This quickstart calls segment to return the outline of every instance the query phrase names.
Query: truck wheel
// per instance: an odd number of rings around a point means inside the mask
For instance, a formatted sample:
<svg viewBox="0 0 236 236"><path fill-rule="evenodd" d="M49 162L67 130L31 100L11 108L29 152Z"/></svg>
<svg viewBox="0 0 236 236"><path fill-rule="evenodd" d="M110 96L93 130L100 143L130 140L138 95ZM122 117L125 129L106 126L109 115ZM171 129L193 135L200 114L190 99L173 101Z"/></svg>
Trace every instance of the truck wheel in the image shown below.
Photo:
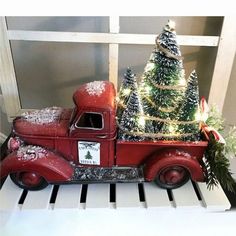
<svg viewBox="0 0 236 236"><path fill-rule="evenodd" d="M183 185L189 180L190 176L189 171L185 168L181 166L176 166L178 165L174 166L165 167L159 171L154 181L159 187L167 189L174 189L179 187Z"/></svg>
<svg viewBox="0 0 236 236"><path fill-rule="evenodd" d="M10 174L12 180L15 184L21 188L34 191L36 190L40 190L48 186L48 184L46 180L43 177L36 173L32 172L19 172Z"/></svg>

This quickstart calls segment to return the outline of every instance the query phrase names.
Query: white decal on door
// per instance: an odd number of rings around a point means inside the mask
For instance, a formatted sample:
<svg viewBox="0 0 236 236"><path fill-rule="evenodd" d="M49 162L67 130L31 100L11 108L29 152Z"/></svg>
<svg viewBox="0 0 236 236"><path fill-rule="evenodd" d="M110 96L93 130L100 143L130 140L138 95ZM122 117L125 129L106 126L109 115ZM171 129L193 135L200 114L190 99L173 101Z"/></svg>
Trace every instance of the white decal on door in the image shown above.
<svg viewBox="0 0 236 236"><path fill-rule="evenodd" d="M100 143L95 142L91 142L79 141L78 144L79 162L80 164L93 165L100 165Z"/></svg>

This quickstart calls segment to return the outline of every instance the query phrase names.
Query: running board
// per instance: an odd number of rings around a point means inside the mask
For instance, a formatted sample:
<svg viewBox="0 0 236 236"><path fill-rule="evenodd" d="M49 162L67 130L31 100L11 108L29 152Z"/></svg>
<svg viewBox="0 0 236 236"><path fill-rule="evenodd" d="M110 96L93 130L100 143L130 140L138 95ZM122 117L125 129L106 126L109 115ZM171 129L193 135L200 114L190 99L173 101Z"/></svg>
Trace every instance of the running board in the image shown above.
<svg viewBox="0 0 236 236"><path fill-rule="evenodd" d="M91 167L92 168L86 167L87 168L79 167L75 167L73 176L71 182L99 182L104 183L104 182L108 183L127 182L142 182L144 181L143 172L142 168L122 167L105 168Z"/></svg>

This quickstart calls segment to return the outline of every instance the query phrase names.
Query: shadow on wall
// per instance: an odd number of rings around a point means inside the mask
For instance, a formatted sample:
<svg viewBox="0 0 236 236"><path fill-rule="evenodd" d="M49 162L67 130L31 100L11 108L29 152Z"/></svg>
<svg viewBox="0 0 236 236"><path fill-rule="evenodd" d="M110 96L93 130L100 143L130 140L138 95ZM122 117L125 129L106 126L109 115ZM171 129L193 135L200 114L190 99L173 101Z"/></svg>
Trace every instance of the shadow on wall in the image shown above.
<svg viewBox="0 0 236 236"><path fill-rule="evenodd" d="M203 96L207 99L208 99L214 68L217 52L217 47L200 47L196 61L197 61L196 70L198 74L199 82L199 89L201 93L201 96ZM205 35L213 35L220 36L223 22L223 17L208 17L206 18L205 27L203 33Z"/></svg>
<svg viewBox="0 0 236 236"><path fill-rule="evenodd" d="M233 66L229 83L226 95L225 102L223 109L223 116L224 116L226 120L225 123L231 126L236 126L236 111L235 107L236 95L235 91L236 87L236 55L234 58ZM236 171L236 168L235 169ZM236 177L236 174L235 175Z"/></svg>

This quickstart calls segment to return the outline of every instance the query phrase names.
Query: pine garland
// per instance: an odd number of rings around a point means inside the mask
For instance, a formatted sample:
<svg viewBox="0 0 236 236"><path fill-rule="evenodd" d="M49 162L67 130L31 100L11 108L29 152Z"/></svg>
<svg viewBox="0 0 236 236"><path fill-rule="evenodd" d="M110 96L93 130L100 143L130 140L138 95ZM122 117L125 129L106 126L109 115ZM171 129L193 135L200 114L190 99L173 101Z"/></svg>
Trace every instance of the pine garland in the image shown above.
<svg viewBox="0 0 236 236"><path fill-rule="evenodd" d="M212 188L220 183L224 188L232 192L235 192L236 186L235 180L233 179L232 174L230 170L230 165L229 158L236 157L236 127L231 128L227 133L225 130L224 119L222 115L215 105L210 107L208 118L205 123L211 127L212 127L223 134L225 140L225 144L221 143L214 139L214 138L211 134L210 138L207 149L205 153L205 158L206 158L205 162L207 170L207 185L209 189L214 189Z"/></svg>
<svg viewBox="0 0 236 236"><path fill-rule="evenodd" d="M226 157L225 152L225 145L215 140L213 136L210 136L210 140L209 141L208 146L205 152L205 166L207 170L207 178L206 180L208 189L212 189L220 183L224 188L231 192L235 192L235 188L236 184L232 176L232 174L229 168L230 166L229 159Z"/></svg>

